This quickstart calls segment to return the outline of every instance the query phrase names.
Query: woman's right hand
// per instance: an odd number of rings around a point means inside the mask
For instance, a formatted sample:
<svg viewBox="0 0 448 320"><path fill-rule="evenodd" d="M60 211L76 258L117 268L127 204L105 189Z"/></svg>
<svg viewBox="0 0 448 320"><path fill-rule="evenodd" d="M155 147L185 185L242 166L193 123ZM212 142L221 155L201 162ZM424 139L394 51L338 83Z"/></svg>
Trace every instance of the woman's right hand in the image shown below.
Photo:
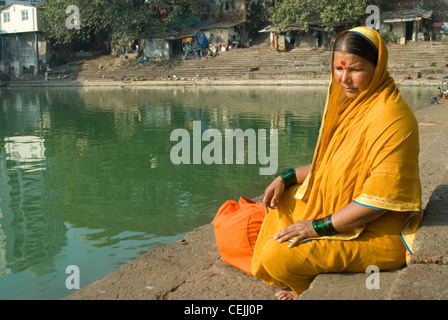
<svg viewBox="0 0 448 320"><path fill-rule="evenodd" d="M268 208L276 209L279 199L283 192L285 188L285 185L281 177L277 177L266 189L264 193L263 203L266 213L268 213Z"/></svg>

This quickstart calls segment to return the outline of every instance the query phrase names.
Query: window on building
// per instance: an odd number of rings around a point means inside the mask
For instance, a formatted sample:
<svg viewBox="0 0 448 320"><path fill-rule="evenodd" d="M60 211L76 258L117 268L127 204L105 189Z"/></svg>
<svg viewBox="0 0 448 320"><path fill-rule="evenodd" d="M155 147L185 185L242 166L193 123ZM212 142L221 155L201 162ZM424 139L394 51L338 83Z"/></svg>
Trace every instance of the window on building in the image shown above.
<svg viewBox="0 0 448 320"><path fill-rule="evenodd" d="M222 4L224 5L224 11L228 11L236 9L235 8L235 6L233 2L226 2Z"/></svg>
<svg viewBox="0 0 448 320"><path fill-rule="evenodd" d="M21 11L22 15L22 21L24 21L28 20L28 10L23 10Z"/></svg>
<svg viewBox="0 0 448 320"><path fill-rule="evenodd" d="M10 22L10 13L8 12L4 12L3 15L3 22L5 23Z"/></svg>

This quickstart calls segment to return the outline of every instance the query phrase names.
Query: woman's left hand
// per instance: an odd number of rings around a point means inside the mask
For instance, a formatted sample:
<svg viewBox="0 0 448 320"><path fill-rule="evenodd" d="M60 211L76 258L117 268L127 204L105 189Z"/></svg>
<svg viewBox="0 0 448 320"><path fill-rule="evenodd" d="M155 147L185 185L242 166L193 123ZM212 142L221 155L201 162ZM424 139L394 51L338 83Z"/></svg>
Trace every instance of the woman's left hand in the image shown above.
<svg viewBox="0 0 448 320"><path fill-rule="evenodd" d="M313 238L320 237L314 229L312 224L312 220L304 220L306 221L301 221L294 223L283 229L278 232L274 237L275 240L278 240L278 242L283 242L289 240L293 238L288 246L290 249L299 243L299 242L308 238Z"/></svg>

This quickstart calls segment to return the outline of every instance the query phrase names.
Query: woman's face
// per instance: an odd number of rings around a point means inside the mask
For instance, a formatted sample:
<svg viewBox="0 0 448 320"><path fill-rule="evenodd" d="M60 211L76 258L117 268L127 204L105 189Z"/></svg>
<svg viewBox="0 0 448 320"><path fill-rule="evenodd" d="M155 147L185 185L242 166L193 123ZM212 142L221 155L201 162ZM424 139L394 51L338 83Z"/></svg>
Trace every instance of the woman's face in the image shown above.
<svg viewBox="0 0 448 320"><path fill-rule="evenodd" d="M373 76L375 68L375 65L366 59L357 55L343 52L335 52L333 61L334 75L335 80L342 89L347 97L351 99L355 98L364 90L368 87Z"/></svg>

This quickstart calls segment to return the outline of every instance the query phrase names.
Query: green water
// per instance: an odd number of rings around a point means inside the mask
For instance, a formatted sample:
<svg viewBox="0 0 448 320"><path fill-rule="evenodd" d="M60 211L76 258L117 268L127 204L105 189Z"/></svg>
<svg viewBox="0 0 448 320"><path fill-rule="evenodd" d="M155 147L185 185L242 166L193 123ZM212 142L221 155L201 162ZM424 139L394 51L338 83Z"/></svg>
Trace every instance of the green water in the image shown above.
<svg viewBox="0 0 448 320"><path fill-rule="evenodd" d="M142 254L162 244L179 240L187 232L212 220L219 206L227 199L237 200L240 196L253 197L261 194L273 176L260 174L261 163L201 164L172 164L170 153L176 142L170 141L172 130L183 129L192 134L194 121L200 121L202 130L215 129L223 133L226 129L265 130L269 134L278 130L278 170L310 163L317 136L326 93L326 87L308 88L291 87L255 88L187 87L158 89L100 88L14 89L1 91L0 134L0 299L59 299L74 291L66 287L66 266L78 266L81 287L102 277ZM427 104L429 89L402 90L415 107Z"/></svg>

